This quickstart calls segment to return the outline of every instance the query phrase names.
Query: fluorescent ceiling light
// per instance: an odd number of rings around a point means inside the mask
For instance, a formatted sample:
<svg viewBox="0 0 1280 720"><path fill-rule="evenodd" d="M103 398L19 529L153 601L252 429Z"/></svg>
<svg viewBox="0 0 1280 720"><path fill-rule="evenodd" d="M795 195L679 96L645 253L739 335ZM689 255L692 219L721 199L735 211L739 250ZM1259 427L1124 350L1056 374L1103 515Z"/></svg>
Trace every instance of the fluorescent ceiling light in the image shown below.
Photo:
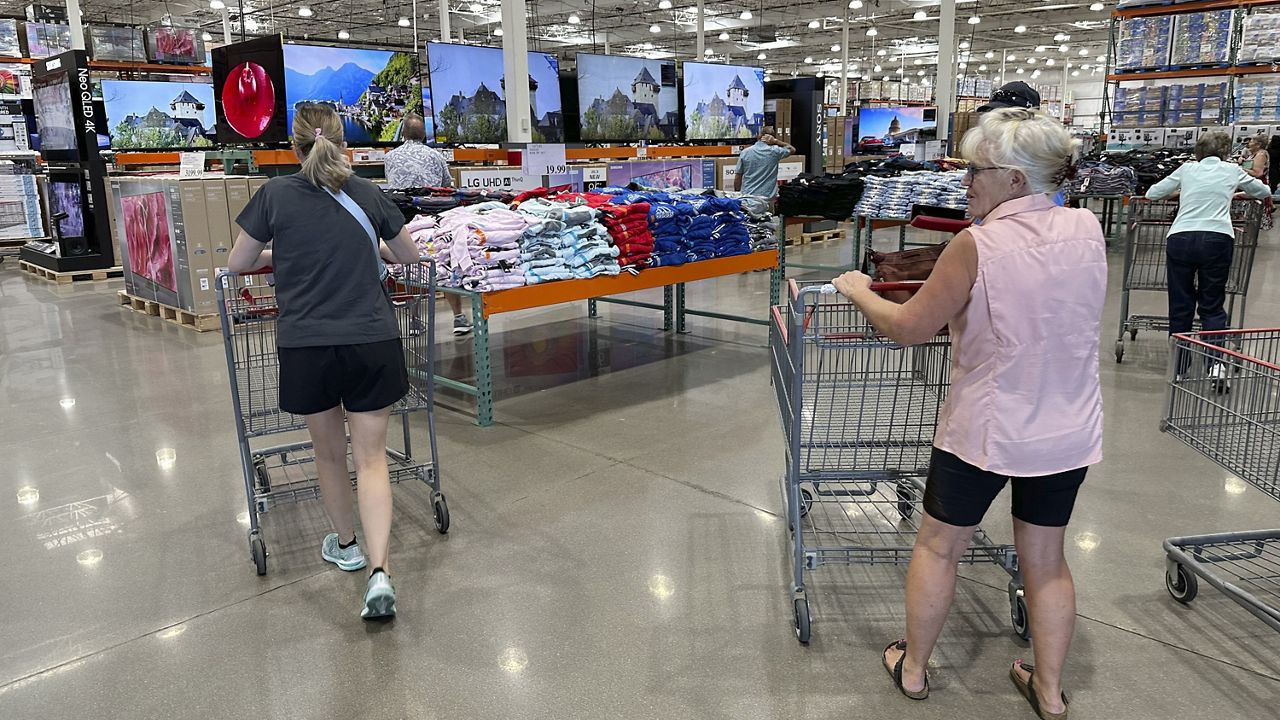
<svg viewBox="0 0 1280 720"><path fill-rule="evenodd" d="M870 37L874 37L878 35L878 29L874 26L870 26L872 27L868 28L865 34Z"/></svg>
<svg viewBox="0 0 1280 720"><path fill-rule="evenodd" d="M976 25L981 22L981 18L979 16L975 15L969 17L967 21L968 25Z"/></svg>
<svg viewBox="0 0 1280 720"><path fill-rule="evenodd" d="M815 19L808 22L808 27L811 29L817 29L821 27L822 23L819 20Z"/></svg>
<svg viewBox="0 0 1280 720"><path fill-rule="evenodd" d="M576 14L570 14L567 19L567 23L576 25L580 23L581 21L580 17Z"/></svg>
<svg viewBox="0 0 1280 720"><path fill-rule="evenodd" d="M917 21L923 21L928 19L928 15L926 11L922 10L917 10L912 18Z"/></svg>
<svg viewBox="0 0 1280 720"><path fill-rule="evenodd" d="M351 35L347 30L343 29L338 31L337 35L338 39L343 40L350 39Z"/></svg>
<svg viewBox="0 0 1280 720"><path fill-rule="evenodd" d="M658 8L664 10L668 10L672 8L672 4L671 0L661 0L658 4Z"/></svg>
<svg viewBox="0 0 1280 720"><path fill-rule="evenodd" d="M410 19L402 16L398 19L397 24L401 27L409 27L411 24Z"/></svg>
<svg viewBox="0 0 1280 720"><path fill-rule="evenodd" d="M661 32L661 28L658 24L654 24L649 27L649 31L652 33L657 33Z"/></svg>
<svg viewBox="0 0 1280 720"><path fill-rule="evenodd" d="M1017 25L1014 29L1014 33L1025 33L1027 29L1024 25Z"/></svg>
<svg viewBox="0 0 1280 720"><path fill-rule="evenodd" d="M753 18L752 13L748 10L743 10L739 17L744 20L749 20Z"/></svg>
<svg viewBox="0 0 1280 720"><path fill-rule="evenodd" d="M309 7L305 6L300 6L297 12L299 16L304 17L310 17L314 15L313 11Z"/></svg>

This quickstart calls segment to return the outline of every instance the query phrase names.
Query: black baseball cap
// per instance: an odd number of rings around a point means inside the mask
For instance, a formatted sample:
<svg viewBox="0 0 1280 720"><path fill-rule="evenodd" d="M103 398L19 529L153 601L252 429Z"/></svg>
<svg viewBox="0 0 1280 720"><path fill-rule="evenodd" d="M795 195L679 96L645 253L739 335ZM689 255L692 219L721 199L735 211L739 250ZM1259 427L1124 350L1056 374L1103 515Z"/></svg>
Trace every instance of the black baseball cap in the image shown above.
<svg viewBox="0 0 1280 720"><path fill-rule="evenodd" d="M983 113L995 109L1013 107L1039 109L1041 102L1040 94L1033 88L1024 82L1020 81L1016 81L1005 84L993 93L988 103L978 108L976 112Z"/></svg>

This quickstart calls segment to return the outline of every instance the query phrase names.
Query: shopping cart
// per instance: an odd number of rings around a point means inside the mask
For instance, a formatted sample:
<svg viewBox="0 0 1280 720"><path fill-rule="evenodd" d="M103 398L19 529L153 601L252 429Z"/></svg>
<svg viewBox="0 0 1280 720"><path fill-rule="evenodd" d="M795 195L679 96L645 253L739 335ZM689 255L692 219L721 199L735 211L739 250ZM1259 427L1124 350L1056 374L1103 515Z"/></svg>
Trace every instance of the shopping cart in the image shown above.
<svg viewBox="0 0 1280 720"><path fill-rule="evenodd" d="M277 308L274 290L263 273L241 275L222 273L217 280L218 303L248 507L250 553L258 574L265 575L267 552L259 517L276 505L318 497L319 493L314 470L314 453L302 417L281 411L278 406L279 370L276 341ZM395 268L398 274L388 281L388 291L399 323L409 377L410 392L393 408L393 416L400 418L402 438L401 449L387 448L391 483L417 478L429 486L436 530L446 534L450 524L447 501L441 491L433 409L435 286L433 263L425 261ZM410 430L410 417L424 414L431 455L423 460L414 456ZM279 444L269 445L253 441L272 436L294 436Z"/></svg>
<svg viewBox="0 0 1280 720"><path fill-rule="evenodd" d="M1166 239L1179 207L1179 201L1148 201L1142 198L1133 198L1130 202L1125 248L1125 257L1119 331L1115 347L1116 363L1122 362L1125 352L1124 337L1127 332L1131 341L1136 339L1139 330L1169 331L1168 316L1130 314L1131 291L1150 291L1167 292ZM1237 200L1232 203L1231 213L1235 236L1233 260L1226 286L1229 322L1236 326L1243 325L1246 301L1262 215L1262 203L1255 200ZM1238 298L1240 307L1237 315L1234 309Z"/></svg>
<svg viewBox="0 0 1280 720"><path fill-rule="evenodd" d="M786 472L781 485L790 529L794 625L800 643L810 641L811 616L803 574L826 564L906 564L911 557L938 415L950 384L949 339L944 333L921 345L903 348L878 335L857 308L835 296L832 286L800 288L791 280L788 305L773 308L770 329L772 373L786 444ZM1010 574L1011 618L1016 632L1023 638L1029 637L1029 621L1014 547L993 543L982 530L977 530L962 563L996 563ZM915 289L920 283L879 283L872 286L878 293Z"/></svg>
<svg viewBox="0 0 1280 720"><path fill-rule="evenodd" d="M1274 329L1192 333L1173 335L1169 390L1162 430L1181 440L1234 475L1227 480L1243 491L1247 482L1273 499L1280 500L1280 330ZM1199 579L1203 579L1273 628L1280 632L1280 528L1276 529L1170 538L1163 543L1167 555L1166 587L1174 599L1189 604L1198 594Z"/></svg>

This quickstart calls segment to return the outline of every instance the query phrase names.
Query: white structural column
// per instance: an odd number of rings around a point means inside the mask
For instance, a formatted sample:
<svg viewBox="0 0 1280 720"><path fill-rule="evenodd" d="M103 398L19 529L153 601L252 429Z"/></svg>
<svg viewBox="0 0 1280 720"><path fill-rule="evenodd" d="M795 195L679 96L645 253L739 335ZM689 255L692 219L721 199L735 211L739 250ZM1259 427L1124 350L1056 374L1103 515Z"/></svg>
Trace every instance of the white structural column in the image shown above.
<svg viewBox="0 0 1280 720"><path fill-rule="evenodd" d="M450 42L451 32L451 24L450 5L449 0L439 0L440 28L440 41L445 43Z"/></svg>
<svg viewBox="0 0 1280 720"><path fill-rule="evenodd" d="M705 23L704 0L697 0L696 37L696 60L702 60L704 57L705 43Z"/></svg>
<svg viewBox="0 0 1280 720"><path fill-rule="evenodd" d="M532 140L531 100L530 96L526 12L527 0L505 0L502 4L503 52L505 86L504 90L508 133L508 141L514 143L528 143Z"/></svg>
<svg viewBox="0 0 1280 720"><path fill-rule="evenodd" d="M82 50L86 49L79 0L65 0L65 6L71 33L72 47L74 49Z"/></svg>
<svg viewBox="0 0 1280 720"><path fill-rule="evenodd" d="M1063 59L1063 69L1061 91L1061 109L1059 113L1059 119L1065 120L1066 114L1067 92L1070 70L1068 66L1072 63L1069 60Z"/></svg>
<svg viewBox="0 0 1280 720"><path fill-rule="evenodd" d="M842 61L841 70L841 83L838 96L839 107L837 115L846 115L848 106L849 68L849 19L847 8L842 21L841 57Z"/></svg>
<svg viewBox="0 0 1280 720"><path fill-rule="evenodd" d="M233 40L229 15L229 9L225 8L221 12L221 19L223 31L223 38L224 44L231 44Z"/></svg>
<svg viewBox="0 0 1280 720"><path fill-rule="evenodd" d="M956 84L955 51L955 31L956 11L955 0L942 0L940 8L939 46L938 53L937 76L935 84L935 93L937 105L937 138L941 140L949 137L950 123L950 114L954 106Z"/></svg>

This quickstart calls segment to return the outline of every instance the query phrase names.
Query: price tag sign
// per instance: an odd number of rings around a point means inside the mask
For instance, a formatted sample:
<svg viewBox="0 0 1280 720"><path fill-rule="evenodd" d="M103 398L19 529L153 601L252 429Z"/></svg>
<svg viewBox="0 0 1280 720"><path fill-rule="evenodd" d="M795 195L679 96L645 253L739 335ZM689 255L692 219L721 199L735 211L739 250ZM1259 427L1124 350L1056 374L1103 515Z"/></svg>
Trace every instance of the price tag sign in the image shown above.
<svg viewBox="0 0 1280 720"><path fill-rule="evenodd" d="M183 152L180 156L180 168L179 179L201 178L204 173L206 152L202 151L195 151L191 152Z"/></svg>
<svg viewBox="0 0 1280 720"><path fill-rule="evenodd" d="M447 162L453 163L455 159L454 149L450 148L446 148L441 150Z"/></svg>
<svg viewBox="0 0 1280 720"><path fill-rule="evenodd" d="M583 182L598 182L602 183L607 181L607 168L603 167L588 167L583 170Z"/></svg>
<svg viewBox="0 0 1280 720"><path fill-rule="evenodd" d="M528 144L522 154L522 172L526 175L565 175L568 171L564 144Z"/></svg>
<svg viewBox="0 0 1280 720"><path fill-rule="evenodd" d="M636 158L648 158L647 146L645 145L639 145L636 149Z"/></svg>

